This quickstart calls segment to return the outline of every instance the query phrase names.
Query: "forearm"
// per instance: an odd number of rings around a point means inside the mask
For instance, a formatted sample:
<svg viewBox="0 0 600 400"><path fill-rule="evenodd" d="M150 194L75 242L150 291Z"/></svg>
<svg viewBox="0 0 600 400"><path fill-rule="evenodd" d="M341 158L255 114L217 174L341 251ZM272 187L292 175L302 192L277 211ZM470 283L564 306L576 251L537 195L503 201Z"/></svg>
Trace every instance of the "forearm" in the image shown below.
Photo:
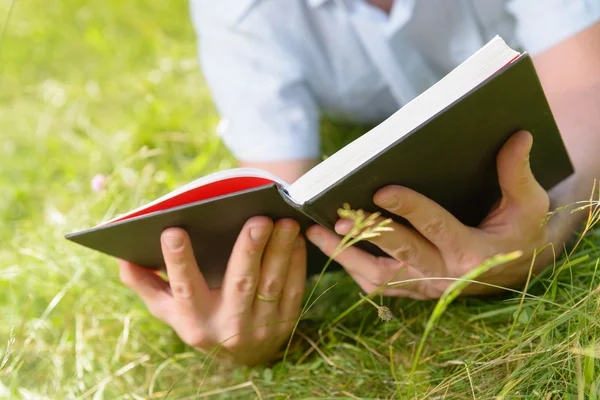
<svg viewBox="0 0 600 400"><path fill-rule="evenodd" d="M588 29L534 58L535 64L547 97L575 169L575 174L549 192L553 209L580 201L589 199L595 180L600 179L600 24L596 24ZM571 214L566 211L553 222L556 227L553 242L561 243L582 223L587 214L583 212Z"/></svg>
<svg viewBox="0 0 600 400"><path fill-rule="evenodd" d="M564 93L559 97L553 98L549 97L556 120L563 135L563 139L567 148L575 169L574 175L559 185L550 192L553 207L558 207L589 198L595 181L600 178L600 83L587 89L585 94L582 90L572 94Z"/></svg>
<svg viewBox="0 0 600 400"><path fill-rule="evenodd" d="M272 173L289 183L292 183L318 163L318 159L305 159L301 160L296 160L273 162L240 162L240 166L245 167L259 168Z"/></svg>
<svg viewBox="0 0 600 400"><path fill-rule="evenodd" d="M590 87L587 96L582 96L580 92L577 96L564 96L559 99L551 100L556 118L576 172L569 178L554 188L549 192L551 203L551 211L563 206L571 205L576 202L588 200L592 194L595 182L600 180L600 84L596 87ZM552 227L552 242L559 245L565 242L574 231L580 229L588 214L587 212L580 212L572 213L565 211L553 216ZM599 182L596 182L595 190L597 194Z"/></svg>

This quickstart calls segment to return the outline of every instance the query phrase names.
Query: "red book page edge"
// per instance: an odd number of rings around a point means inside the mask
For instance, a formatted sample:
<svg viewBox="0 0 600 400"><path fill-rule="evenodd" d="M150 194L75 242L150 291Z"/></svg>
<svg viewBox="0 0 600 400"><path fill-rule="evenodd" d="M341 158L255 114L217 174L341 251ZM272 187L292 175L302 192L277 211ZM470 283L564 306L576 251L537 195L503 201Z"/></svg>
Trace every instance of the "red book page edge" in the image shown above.
<svg viewBox="0 0 600 400"><path fill-rule="evenodd" d="M134 213L122 217L114 220L107 224L111 224L136 217L188 204L250 189L274 183L272 180L263 178L253 177L235 177L213 182L190 190L182 193Z"/></svg>
<svg viewBox="0 0 600 400"><path fill-rule="evenodd" d="M518 59L524 54L522 53L520 53L517 55L511 60L498 70L498 71L504 68Z"/></svg>

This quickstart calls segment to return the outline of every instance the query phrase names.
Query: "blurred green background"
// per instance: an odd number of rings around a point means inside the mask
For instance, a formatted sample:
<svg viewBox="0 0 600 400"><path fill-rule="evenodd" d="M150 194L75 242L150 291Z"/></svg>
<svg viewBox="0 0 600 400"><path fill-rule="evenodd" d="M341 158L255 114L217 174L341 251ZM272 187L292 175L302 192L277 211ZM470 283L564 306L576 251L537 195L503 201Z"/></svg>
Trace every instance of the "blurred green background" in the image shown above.
<svg viewBox="0 0 600 400"><path fill-rule="evenodd" d="M562 274L552 274L552 269L528 287L526 297L520 291L493 298L460 298L447 310L427 340L424 355L409 383L414 351L435 303L395 299L377 299L390 307L396 318L388 324L378 321L376 308L364 303L351 308L359 299L357 286L342 274L330 276L323 287L332 287L314 307L293 344L288 363L250 368L229 368L210 361L204 355L183 345L168 327L150 316L139 299L119 282L115 261L67 242L62 235L89 226L151 200L199 176L236 165L214 132L218 118L196 62L195 39L185 1L82 1L0 0L0 310L0 398L56 399L149 398L404 398L410 385L415 398L557 398L563 396L595 396L599 384L596 340L598 233L593 231L563 265ZM329 154L365 129L324 122L324 154ZM91 179L100 173L107 178L104 189L92 191Z"/></svg>

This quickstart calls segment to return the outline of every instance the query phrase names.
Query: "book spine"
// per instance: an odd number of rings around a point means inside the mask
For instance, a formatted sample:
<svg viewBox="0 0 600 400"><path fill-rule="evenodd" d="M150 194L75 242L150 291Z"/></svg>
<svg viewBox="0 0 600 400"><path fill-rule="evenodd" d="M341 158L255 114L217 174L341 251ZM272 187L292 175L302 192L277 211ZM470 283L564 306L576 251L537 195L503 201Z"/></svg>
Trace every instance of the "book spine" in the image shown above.
<svg viewBox="0 0 600 400"><path fill-rule="evenodd" d="M292 198L287 190L284 186L277 184L278 189L280 194L286 203L296 210L309 218L318 224L334 232L334 224L329 223L320 216L313 208L310 203L306 203L302 205L300 205Z"/></svg>
<svg viewBox="0 0 600 400"><path fill-rule="evenodd" d="M306 202L301 208L303 213L308 216L312 219L317 223L322 226L335 233L335 221L329 221L320 214L311 202Z"/></svg>
<svg viewBox="0 0 600 400"><path fill-rule="evenodd" d="M311 215L307 214L302 206L295 202L288 192L287 188L282 185L276 182L276 186L280 194L283 199L288 205L296 210L301 213L314 220L314 219Z"/></svg>

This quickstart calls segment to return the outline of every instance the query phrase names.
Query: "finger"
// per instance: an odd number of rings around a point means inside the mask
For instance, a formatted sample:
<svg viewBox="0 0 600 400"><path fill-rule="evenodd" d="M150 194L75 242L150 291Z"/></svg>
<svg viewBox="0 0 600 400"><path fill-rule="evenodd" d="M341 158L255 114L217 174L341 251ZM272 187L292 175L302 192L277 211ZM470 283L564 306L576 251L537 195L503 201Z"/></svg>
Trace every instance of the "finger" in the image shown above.
<svg viewBox="0 0 600 400"><path fill-rule="evenodd" d="M285 284L288 272L288 268L295 240L298 235L300 228L297 222L291 219L282 219L275 223L273 231L267 244L263 255L259 281L257 291L257 298L254 302L254 309L255 315L263 317L276 315L280 298Z"/></svg>
<svg viewBox="0 0 600 400"><path fill-rule="evenodd" d="M246 222L237 239L232 251L223 282L221 305L227 308L232 315L244 315L249 317L255 297L260 271L261 262L265 248L273 229L273 221L266 217L253 217Z"/></svg>
<svg viewBox="0 0 600 400"><path fill-rule="evenodd" d="M384 257L377 257L355 247L349 247L337 255L334 260L338 262L355 281L357 281L366 292L370 293L386 284L391 280L422 278L422 274L414 268L408 265L404 265L393 259ZM331 258L336 252L336 248L342 239L320 226L316 225L311 227L307 230L307 237L322 251Z"/></svg>
<svg viewBox="0 0 600 400"><path fill-rule="evenodd" d="M428 198L406 187L391 185L378 191L374 196L374 201L376 205L409 221L414 228L435 246L439 249L442 254L452 254L461 253L467 244L471 242L471 230L463 224L441 206Z"/></svg>
<svg viewBox="0 0 600 400"><path fill-rule="evenodd" d="M307 266L306 243L302 236L298 235L294 241L293 248L289 263L289 268L279 307L279 313L281 321L295 321L299 316L303 298L307 276ZM287 331L291 324L282 324L281 329Z"/></svg>
<svg viewBox="0 0 600 400"><path fill-rule="evenodd" d="M166 322L168 321L169 313L172 302L169 285L159 276L153 270L139 266L123 260L117 260L120 268L120 278L123 283L139 295L152 315Z"/></svg>
<svg viewBox="0 0 600 400"><path fill-rule="evenodd" d="M386 226L391 228L391 231L384 231L369 240L397 261L403 262L422 272L426 276L442 275L446 274L445 265L439 250L420 234L412 229L397 223L393 222ZM340 219L335 226L336 232L341 235L345 235L352 230L354 222L348 219ZM377 224L385 219L380 217L373 221Z"/></svg>
<svg viewBox="0 0 600 400"><path fill-rule="evenodd" d="M161 245L169 282L172 292L176 311L181 316L193 318L199 318L208 314L211 308L210 299L210 291L207 284L198 267L188 235L182 228L168 228L161 234Z"/></svg>
<svg viewBox="0 0 600 400"><path fill-rule="evenodd" d="M544 218L549 209L549 198L547 193L535 178L531 169L529 157L533 142L533 137L529 132L521 131L513 135L504 145L500 151L497 158L497 166L499 183L502 191L503 198L499 208L506 207L514 207L521 211L521 215L539 219Z"/></svg>

